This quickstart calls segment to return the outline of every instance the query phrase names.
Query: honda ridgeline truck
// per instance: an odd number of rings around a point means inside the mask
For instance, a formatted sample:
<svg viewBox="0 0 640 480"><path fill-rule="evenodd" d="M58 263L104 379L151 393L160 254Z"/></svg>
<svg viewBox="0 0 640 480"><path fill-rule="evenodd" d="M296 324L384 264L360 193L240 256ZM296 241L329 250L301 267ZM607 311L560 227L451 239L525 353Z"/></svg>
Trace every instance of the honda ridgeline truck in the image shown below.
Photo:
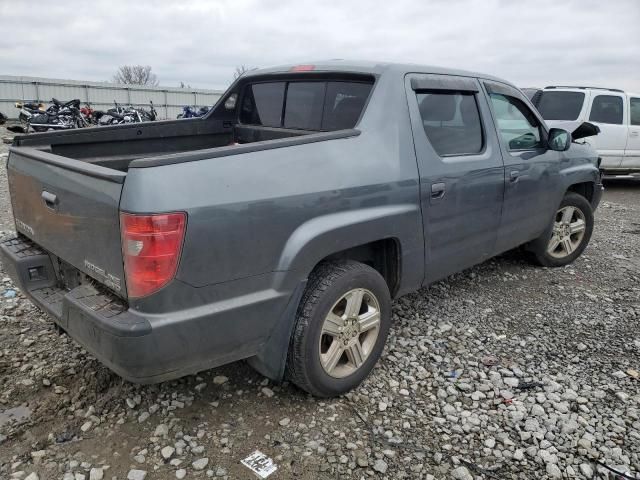
<svg viewBox="0 0 640 480"><path fill-rule="evenodd" d="M564 129L549 129L525 96L509 82L481 74L415 65L333 62L255 70L237 79L206 117L18 136L10 149L7 168L17 235L1 242L2 263L22 290L68 334L119 375L133 382L160 382L242 359L271 379L287 378L315 396L335 396L355 387L368 375L381 353L391 324L391 300L523 244L541 266L563 266L575 260L588 245L602 188L595 151Z"/></svg>

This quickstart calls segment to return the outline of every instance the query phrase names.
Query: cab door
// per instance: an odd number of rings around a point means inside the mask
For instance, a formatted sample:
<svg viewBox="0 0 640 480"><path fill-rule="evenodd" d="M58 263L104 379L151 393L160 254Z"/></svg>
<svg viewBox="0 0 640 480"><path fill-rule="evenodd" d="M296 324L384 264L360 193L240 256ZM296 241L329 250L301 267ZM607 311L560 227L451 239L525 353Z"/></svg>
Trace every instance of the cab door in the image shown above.
<svg viewBox="0 0 640 480"><path fill-rule="evenodd" d="M491 81L483 81L490 102L494 124L499 135L505 168L505 191L502 218L498 234L497 251L502 252L516 247L539 236L550 223L560 201L557 193L562 191L560 184L560 169L569 161L564 152L556 152L547 148L547 131L539 114L533 109L520 91L509 85Z"/></svg>
<svg viewBox="0 0 640 480"><path fill-rule="evenodd" d="M622 168L627 168L640 171L640 96L629 96L629 121L628 136L624 158L621 165Z"/></svg>
<svg viewBox="0 0 640 480"><path fill-rule="evenodd" d="M430 74L411 74L406 77L406 88L420 180L420 192L425 244L425 285L489 258L495 253L495 244L502 211L504 184L504 168L496 134L491 124L488 105L477 78Z"/></svg>
<svg viewBox="0 0 640 480"><path fill-rule="evenodd" d="M602 166L608 168L620 168L622 164L629 130L627 109L624 108L625 98L624 93L618 92L597 93L593 91L591 97L591 103L589 112L588 121L600 127L600 133L591 139L602 159Z"/></svg>

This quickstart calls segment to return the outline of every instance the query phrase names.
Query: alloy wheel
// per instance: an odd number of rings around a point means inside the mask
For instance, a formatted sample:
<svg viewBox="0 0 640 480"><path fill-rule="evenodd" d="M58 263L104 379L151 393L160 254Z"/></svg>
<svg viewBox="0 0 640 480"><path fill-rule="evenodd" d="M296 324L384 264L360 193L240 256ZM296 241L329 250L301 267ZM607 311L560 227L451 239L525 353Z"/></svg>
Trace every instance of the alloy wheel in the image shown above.
<svg viewBox="0 0 640 480"><path fill-rule="evenodd" d="M380 322L381 316L379 303L374 294L367 289L357 288L349 291L340 298L333 306L326 317L323 324L319 342L320 362L325 372L333 378L343 378L352 374L364 364L374 347L380 330Z"/></svg>
<svg viewBox="0 0 640 480"><path fill-rule="evenodd" d="M586 229L586 222L584 214L579 208L572 206L567 206L560 209L556 214L551 237L547 247L547 253L551 256L559 259L564 258L572 254L580 245L584 237Z"/></svg>

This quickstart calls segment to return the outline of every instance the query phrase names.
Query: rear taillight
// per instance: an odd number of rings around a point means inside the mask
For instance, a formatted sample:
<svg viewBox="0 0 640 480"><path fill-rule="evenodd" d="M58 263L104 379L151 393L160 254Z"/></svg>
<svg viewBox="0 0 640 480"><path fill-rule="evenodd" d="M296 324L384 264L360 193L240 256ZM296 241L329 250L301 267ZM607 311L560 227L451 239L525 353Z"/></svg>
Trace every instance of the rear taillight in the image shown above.
<svg viewBox="0 0 640 480"><path fill-rule="evenodd" d="M183 241L186 227L186 214L181 212L173 213L146 215L140 215L121 213L120 217L122 244L128 297L143 297L155 292L171 281L175 275L179 261Z"/></svg>

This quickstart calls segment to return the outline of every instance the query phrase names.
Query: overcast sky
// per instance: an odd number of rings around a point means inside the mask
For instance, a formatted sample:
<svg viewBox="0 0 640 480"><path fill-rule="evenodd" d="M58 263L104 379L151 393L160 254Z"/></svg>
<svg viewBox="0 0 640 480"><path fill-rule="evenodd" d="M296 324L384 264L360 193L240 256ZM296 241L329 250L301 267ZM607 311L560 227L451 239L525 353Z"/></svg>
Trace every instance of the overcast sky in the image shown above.
<svg viewBox="0 0 640 480"><path fill-rule="evenodd" d="M234 67L242 64L255 67L337 58L407 62L454 67L492 74L509 80L522 87L555 84L575 84L614 87L640 92L640 0L392 0L338 0L334 1L276 0L134 0L90 0L38 1L0 0L0 74L37 76L98 81L110 80L120 64L150 64L164 86L178 86L181 81L198 87L225 88L233 78Z"/></svg>

